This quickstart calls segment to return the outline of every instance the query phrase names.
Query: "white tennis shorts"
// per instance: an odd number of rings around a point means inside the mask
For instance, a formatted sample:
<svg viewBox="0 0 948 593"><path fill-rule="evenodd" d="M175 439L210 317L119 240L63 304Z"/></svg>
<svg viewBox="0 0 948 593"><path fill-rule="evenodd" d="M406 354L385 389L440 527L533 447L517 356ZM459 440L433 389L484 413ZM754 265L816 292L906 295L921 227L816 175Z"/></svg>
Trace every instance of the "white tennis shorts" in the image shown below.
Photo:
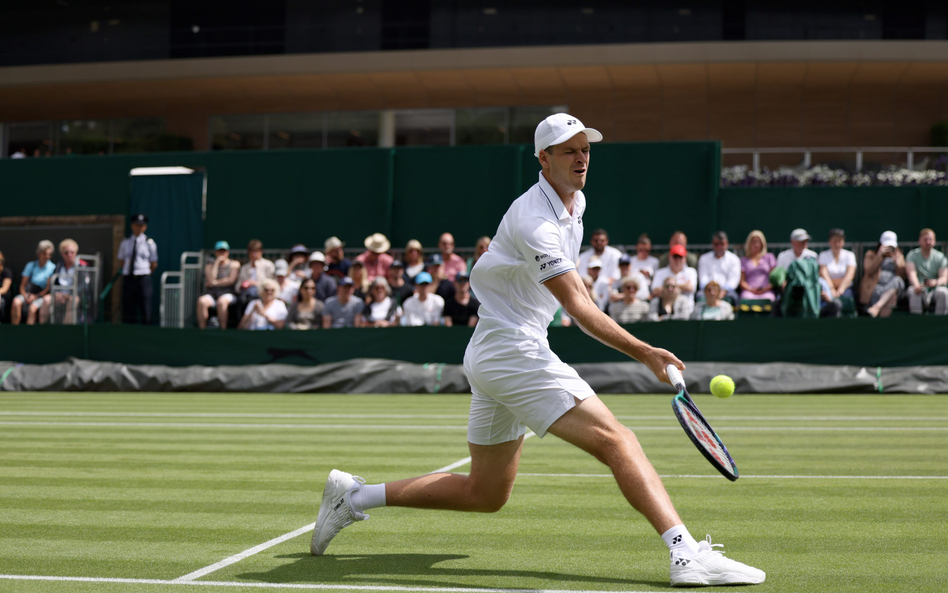
<svg viewBox="0 0 948 593"><path fill-rule="evenodd" d="M524 331L511 329L492 332L485 337L475 335L465 352L464 369L472 390L472 398L468 428L468 442L479 445L492 445L515 440L524 434L527 427L542 438L554 421L575 406L575 399L583 400L595 394L591 387L571 367L564 363L552 352L547 341Z"/></svg>

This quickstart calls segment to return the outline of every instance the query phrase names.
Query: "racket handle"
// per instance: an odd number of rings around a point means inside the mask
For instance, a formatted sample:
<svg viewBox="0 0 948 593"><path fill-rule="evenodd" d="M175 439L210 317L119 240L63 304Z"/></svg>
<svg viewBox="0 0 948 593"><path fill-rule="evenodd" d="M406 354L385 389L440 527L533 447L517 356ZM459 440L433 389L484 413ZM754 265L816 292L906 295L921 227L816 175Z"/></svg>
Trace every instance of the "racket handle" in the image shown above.
<svg viewBox="0 0 948 593"><path fill-rule="evenodd" d="M685 385L685 383L682 375L678 368L672 364L668 364L666 367L666 372L671 384L677 388L683 388Z"/></svg>

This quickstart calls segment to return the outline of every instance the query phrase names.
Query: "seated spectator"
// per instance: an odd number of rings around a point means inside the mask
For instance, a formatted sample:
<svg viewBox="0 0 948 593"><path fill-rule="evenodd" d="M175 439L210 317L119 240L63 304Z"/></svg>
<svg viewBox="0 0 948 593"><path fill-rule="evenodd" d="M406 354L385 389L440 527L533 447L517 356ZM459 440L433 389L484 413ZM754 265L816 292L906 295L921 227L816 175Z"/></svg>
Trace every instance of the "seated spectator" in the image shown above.
<svg viewBox="0 0 948 593"><path fill-rule="evenodd" d="M711 280L705 286L703 290L705 298L695 304L694 312L692 314L691 319L698 320L734 320L734 313L731 304L721 299L723 290L721 286L715 281Z"/></svg>
<svg viewBox="0 0 948 593"><path fill-rule="evenodd" d="M942 252L934 248L936 237L935 232L929 228L921 230L919 237L919 247L911 250L905 258L906 264L906 273L909 285L908 296L910 313L920 314L931 308L935 315L945 315L948 310L948 260Z"/></svg>
<svg viewBox="0 0 948 593"><path fill-rule="evenodd" d="M811 238L809 234L802 228L797 228L791 232L791 248L780 252L777 256L776 261L776 267L787 269L792 261L804 258L810 258L817 259L817 254L808 248L808 243Z"/></svg>
<svg viewBox="0 0 948 593"><path fill-rule="evenodd" d="M745 242L744 251L745 255L740 258L741 263L740 296L741 300L755 300L759 299L772 301L776 299L774 288L770 281L770 275L776 266L776 259L773 254L767 251L767 242L763 232L754 229L748 236Z"/></svg>
<svg viewBox="0 0 948 593"><path fill-rule="evenodd" d="M473 269L473 267L482 255L488 251L491 241L491 237L487 236L481 236L475 244L475 248L473 257L467 259L467 270L469 274Z"/></svg>
<svg viewBox="0 0 948 593"><path fill-rule="evenodd" d="M395 301L396 305L400 306L409 298L414 294L414 286L405 280L407 275L404 271L404 262L395 259L389 269L387 280L391 290L391 296Z"/></svg>
<svg viewBox="0 0 948 593"><path fill-rule="evenodd" d="M478 321L478 311L481 303L471 294L468 273L462 272L457 275L454 282L454 294L449 298L445 299L444 312L444 325L448 327L457 326L463 326L474 327Z"/></svg>
<svg viewBox="0 0 948 593"><path fill-rule="evenodd" d="M248 262L240 267L237 280L238 292L243 303L247 303L259 297L259 286L263 281L274 277L274 266L273 262L262 257L263 251L263 245L261 241L255 239L247 242Z"/></svg>
<svg viewBox="0 0 948 593"><path fill-rule="evenodd" d="M243 316L239 324L239 329L258 330L266 330L283 329L288 315L288 311L285 303L276 296L280 288L274 280L268 278L262 280L257 284L259 297L248 303Z"/></svg>
<svg viewBox="0 0 948 593"><path fill-rule="evenodd" d="M293 330L303 330L316 329L322 327L322 318L324 310L324 303L315 298L316 282L311 279L306 279L300 284L298 297L289 302L286 327Z"/></svg>
<svg viewBox="0 0 948 593"><path fill-rule="evenodd" d="M668 277L674 278L678 287L680 295L693 300L698 280L697 271L692 267L685 265L687 253L683 245L673 245L669 253L669 263L667 267L660 268L655 274L651 284L653 297L657 297L663 294L663 285Z"/></svg>
<svg viewBox="0 0 948 593"><path fill-rule="evenodd" d="M603 262L597 258L592 258L587 263L587 274L592 280L592 292L594 301L601 311L605 311L609 303L611 291L611 284L608 278L602 274Z"/></svg>
<svg viewBox="0 0 948 593"><path fill-rule="evenodd" d="M310 271L308 263L310 251L302 244L295 244L290 251L288 265L289 277L298 284L305 278L309 277Z"/></svg>
<svg viewBox="0 0 948 593"><path fill-rule="evenodd" d="M830 230L829 236L830 250L821 252L817 258L820 276L823 281L823 290L828 292L831 299L838 299L843 296L854 298L852 286L856 270L856 258L854 252L842 248L845 244L845 232L839 228Z"/></svg>
<svg viewBox="0 0 948 593"><path fill-rule="evenodd" d="M353 296L354 286L352 277L344 277L339 282L337 294L327 299L324 305L322 321L323 328L328 328L363 327L363 321L364 301L360 298Z"/></svg>
<svg viewBox="0 0 948 593"><path fill-rule="evenodd" d="M658 258L651 255L652 242L647 234L643 233L637 240L635 256L632 260L631 267L631 271L641 273L650 284L656 271L661 267Z"/></svg>
<svg viewBox="0 0 948 593"><path fill-rule="evenodd" d="M309 256L310 278L316 282L316 288L315 299L325 302L331 297L335 295L337 288L336 281L325 272L325 257L322 252L316 251Z"/></svg>
<svg viewBox="0 0 948 593"><path fill-rule="evenodd" d="M419 326L428 325L437 326L443 324L443 319L445 302L443 298L436 294L429 294L433 280L430 274L426 272L422 272L415 277L415 295L408 299L402 306L403 312L401 319L401 326Z"/></svg>
<svg viewBox="0 0 948 593"><path fill-rule="evenodd" d="M289 304L296 300L301 285L301 281L297 280L295 275L290 275L288 262L283 259L279 259L274 262L275 266L275 280L278 284L280 290L279 291L278 297L286 303Z"/></svg>
<svg viewBox="0 0 948 593"><path fill-rule="evenodd" d="M668 266L671 253L671 248L677 245L682 247L685 251L685 262L688 267L697 268L698 255L687 250L687 237L684 232L679 230L672 233L669 240L669 244L670 250L659 258L659 268ZM653 279L653 287L655 287L655 283Z"/></svg>
<svg viewBox="0 0 948 593"><path fill-rule="evenodd" d="M12 325L18 325L22 319L24 307L27 311L26 323L30 325L35 324L45 295L49 292L49 279L55 272L56 267L51 260L54 248L53 243L47 240L43 240L38 243L36 251L37 260L29 262L25 267L23 271L18 294L14 297L11 307L11 321Z"/></svg>
<svg viewBox="0 0 948 593"><path fill-rule="evenodd" d="M867 305L866 313L872 317L889 317L905 288L906 261L898 247L896 233L887 230L881 236L877 249L868 249L864 255L863 274L860 287L860 302Z"/></svg>
<svg viewBox="0 0 948 593"><path fill-rule="evenodd" d="M445 300L453 296L454 286L451 280L447 279L443 260L440 254L434 254L428 259L426 271L432 278L433 292Z"/></svg>
<svg viewBox="0 0 948 593"><path fill-rule="evenodd" d="M385 276L389 267L394 260L392 256L387 253L391 246L389 241L385 235L381 233L375 233L365 239L364 244L367 251L357 256L356 260L363 262L366 274L369 281L373 280L378 276Z"/></svg>
<svg viewBox="0 0 948 593"><path fill-rule="evenodd" d="M619 282L622 289L621 300L610 303L609 308L609 314L617 323L624 324L646 321L650 311L649 303L638 298L641 281L640 276L625 276Z"/></svg>
<svg viewBox="0 0 948 593"><path fill-rule="evenodd" d="M718 284L721 298L730 297L735 304L739 298L738 291L741 278L741 259L729 250L729 242L727 234L723 231L717 231L712 237L712 250L700 256L698 260L698 288L702 291L712 281Z"/></svg>
<svg viewBox="0 0 948 593"><path fill-rule="evenodd" d="M13 292L12 288L13 280L13 274L11 270L5 266L5 259L2 252L0 252L0 321L4 320L9 307L9 302L12 297Z"/></svg>
<svg viewBox="0 0 948 593"><path fill-rule="evenodd" d="M54 273L50 278L49 293L44 296L39 315L40 323L48 322L53 312L58 312L54 321L69 324L75 323L81 296L89 301L91 297L88 274L80 273L80 269L87 267L88 263L78 258L78 245L76 241L67 238L60 242L59 250L62 260L56 267ZM53 286L53 276L57 278Z"/></svg>
<svg viewBox="0 0 948 593"><path fill-rule="evenodd" d="M466 263L463 258L454 253L455 243L454 236L450 233L443 233L439 240L439 248L444 267L445 278L449 281L453 282L458 273L466 273L468 268Z"/></svg>
<svg viewBox="0 0 948 593"><path fill-rule="evenodd" d="M662 281L660 294L652 299L650 305L649 320L656 321L672 319L677 320L686 320L690 318L694 305L693 299L682 294L675 277L669 276Z"/></svg>
<svg viewBox="0 0 948 593"><path fill-rule="evenodd" d="M619 279L618 262L622 254L619 250L609 245L609 234L601 228L593 231L591 238L591 248L581 253L578 259L577 270L581 276L588 273L588 267L591 260L596 259L601 263L600 274L610 286Z"/></svg>
<svg viewBox="0 0 948 593"><path fill-rule="evenodd" d="M379 276L371 283L368 300L366 298L363 314L365 322L364 327L388 327L398 325L398 321L402 313L401 309L392 297L391 288L384 277Z"/></svg>
<svg viewBox="0 0 948 593"><path fill-rule="evenodd" d="M419 241L412 239L407 244L405 249L403 262L405 266L404 274L408 283L413 285L415 276L419 273L425 270L425 264L422 245Z"/></svg>
<svg viewBox="0 0 948 593"><path fill-rule="evenodd" d="M205 293L197 300L197 320L199 329L205 329L208 325L211 309L216 307L216 318L210 321L213 327L227 328L229 306L236 301L235 289L241 266L238 262L229 258L229 245L227 241L218 241L215 245L215 260L205 265Z"/></svg>
<svg viewBox="0 0 948 593"><path fill-rule="evenodd" d="M636 279L636 286L638 287L637 298L647 303L651 296L650 283L648 279L641 273L632 271L632 258L627 255L623 255L619 261L619 270L620 280L630 276ZM610 298L610 302L616 302L623 299L624 284L620 281L613 283L613 289Z"/></svg>
<svg viewBox="0 0 948 593"><path fill-rule="evenodd" d="M337 281L341 278L348 275L351 262L344 254L344 243L337 237L334 236L327 239L324 243L324 249L327 267L326 274Z"/></svg>
<svg viewBox="0 0 948 593"><path fill-rule="evenodd" d="M360 260L355 260L350 267L350 273L349 277L353 280L354 291L353 296L364 301L370 291L370 287L371 283L368 278L365 272L365 265Z"/></svg>

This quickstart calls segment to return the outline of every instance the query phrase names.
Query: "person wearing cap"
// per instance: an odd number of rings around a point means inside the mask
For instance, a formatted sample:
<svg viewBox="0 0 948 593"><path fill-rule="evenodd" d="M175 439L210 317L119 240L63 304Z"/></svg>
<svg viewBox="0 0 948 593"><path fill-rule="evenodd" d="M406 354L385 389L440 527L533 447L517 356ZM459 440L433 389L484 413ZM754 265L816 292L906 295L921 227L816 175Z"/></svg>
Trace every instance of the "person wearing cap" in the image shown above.
<svg viewBox="0 0 948 593"><path fill-rule="evenodd" d="M363 321L364 301L360 298L353 295L354 289L354 283L351 277L344 277L339 282L336 295L330 297L325 301L323 310L322 323L324 329L351 327L363 327Z"/></svg>
<svg viewBox="0 0 948 593"><path fill-rule="evenodd" d="M388 271L387 278L389 286L392 292L392 298L399 307L409 298L414 294L414 285L406 281L405 264L400 260L394 260Z"/></svg>
<svg viewBox="0 0 948 593"><path fill-rule="evenodd" d="M455 240L452 234L446 232L441 235L438 245L444 266L444 275L447 280L453 282L458 273L467 272L467 264L463 258L454 253L455 245Z"/></svg>
<svg viewBox="0 0 948 593"><path fill-rule="evenodd" d="M289 254L288 267L289 275L295 282L300 283L304 278L308 278L310 274L308 263L310 253L304 244L296 244L291 249Z"/></svg>
<svg viewBox="0 0 948 593"><path fill-rule="evenodd" d="M591 258L587 264L587 274L592 279L593 283L592 289L595 301L600 310L606 311L611 293L611 284L610 279L604 276L602 272L603 264L601 260L597 258Z"/></svg>
<svg viewBox="0 0 948 593"><path fill-rule="evenodd" d="M454 286L452 282L446 278L445 266L442 256L436 253L431 255L426 264L426 270L432 279L433 292L446 300L452 296L454 291Z"/></svg>
<svg viewBox="0 0 948 593"><path fill-rule="evenodd" d="M910 312L914 314L920 314L931 308L935 315L945 315L948 311L948 260L942 252L934 248L936 237L934 230L926 228L919 232L919 247L910 251L905 258L906 264L906 273L909 285L908 293L909 307Z"/></svg>
<svg viewBox="0 0 948 593"><path fill-rule="evenodd" d="M478 320L479 301L471 294L468 273L460 272L454 279L454 293L450 298L446 298L443 312L444 318L444 325L448 327L457 326L475 327Z"/></svg>
<svg viewBox="0 0 948 593"><path fill-rule="evenodd" d="M444 316L445 300L440 296L431 292L431 287L433 283L433 277L427 272L422 272L415 277L415 294L404 302L402 306L401 326L421 326L426 325L435 326L444 325Z"/></svg>
<svg viewBox="0 0 948 593"><path fill-rule="evenodd" d="M669 241L669 248L679 245L685 249L685 262L688 267L697 268L698 255L687 250L687 236L683 231L677 230L671 234ZM671 251L662 254L659 260L658 268L665 267L668 265Z"/></svg>
<svg viewBox="0 0 948 593"><path fill-rule="evenodd" d="M259 297L259 286L263 280L274 279L275 267L273 262L263 257L263 245L260 240L252 239L247 244L248 261L241 266L237 281L241 307L245 308L249 302Z"/></svg>
<svg viewBox="0 0 948 593"><path fill-rule="evenodd" d="M471 286L481 303L478 322L464 356L464 371L472 390L468 429L470 474L438 472L384 484L368 484L346 472L333 469L327 480L309 551L322 556L341 529L365 518L370 508L391 506L475 512L496 512L504 506L512 492L527 428L542 439L548 432L580 448L610 467L626 500L646 517L671 550L671 583L685 584L682 567L687 564L692 584L762 583L764 574L698 544L683 525L659 478L632 432L620 423L577 372L552 353L546 331L561 304L573 321L597 339L642 362L663 382L668 382L665 365L685 366L674 354L639 341L600 310L590 298L575 267L583 235L581 219L587 206L583 192L590 159L590 143L601 141L602 135L570 115L560 112L541 121L535 133L535 154L542 169L537 182L509 206L488 249L471 272ZM431 283L431 277L424 272L415 280L421 287ZM413 299L405 303L405 318Z"/></svg>
<svg viewBox="0 0 948 593"><path fill-rule="evenodd" d="M860 284L860 303L866 305L866 313L872 317L889 317L905 289L906 270L907 266L905 258L899 248L896 232L886 230L880 237L879 243L875 249L867 249L864 255L863 274Z"/></svg>
<svg viewBox="0 0 948 593"><path fill-rule="evenodd" d="M418 240L412 239L407 242L404 252L404 259L403 257L405 279L409 284L413 285L415 276L426 269L422 245Z"/></svg>
<svg viewBox="0 0 948 593"><path fill-rule="evenodd" d="M274 262L275 269L274 274L274 278L280 287L278 297L289 305L297 299L301 285L301 281L296 279L295 275L289 274L289 265L287 261L281 258ZM313 289L315 295L315 283L313 283ZM318 325L321 325L321 320Z"/></svg>
<svg viewBox="0 0 948 593"><path fill-rule="evenodd" d="M344 256L344 243L337 237L334 236L327 239L324 243L324 251L327 265L326 274L337 280L348 275L349 268L351 264L350 260Z"/></svg>
<svg viewBox="0 0 948 593"><path fill-rule="evenodd" d="M702 291L712 280L718 284L721 298L730 297L736 304L739 298L738 291L740 285L741 271L741 262L739 257L729 250L729 240L727 234L723 231L717 231L711 236L712 250L698 257L698 288Z"/></svg>
<svg viewBox="0 0 948 593"><path fill-rule="evenodd" d="M147 237L145 233L148 223L148 217L143 214L137 214L131 218L132 235L121 242L116 258L122 262L123 286L123 323L140 323L151 324L153 288L151 274L157 268L158 256L157 247L153 239Z"/></svg>
<svg viewBox="0 0 948 593"><path fill-rule="evenodd" d="M591 238L591 247L580 254L577 267L579 275L586 275L589 263L593 259L598 259L601 264L600 275L606 279L610 285L620 279L618 263L622 255L621 251L614 247L609 246L609 237L607 231L601 228L593 231Z"/></svg>
<svg viewBox="0 0 948 593"><path fill-rule="evenodd" d="M796 260L806 258L817 259L817 254L808 248L808 244L811 238L807 231L801 228L797 228L791 232L791 248L780 252L777 256L776 261L776 266L781 268L788 269L791 263Z"/></svg>
<svg viewBox="0 0 948 593"><path fill-rule="evenodd" d="M365 239L364 243L366 251L355 258L364 263L366 275L369 281L373 280L376 276L385 276L387 271L394 259L388 252L391 246L389 241L385 235L381 233L374 233Z"/></svg>
<svg viewBox="0 0 948 593"><path fill-rule="evenodd" d="M337 294L337 281L325 273L326 259L324 253L315 250L309 257L310 278L316 282L316 288L315 299L325 302L329 298Z"/></svg>
<svg viewBox="0 0 948 593"><path fill-rule="evenodd" d="M208 324L211 309L216 307L216 315L214 325L223 329L227 329L229 306L237 300L235 292L240 266L239 262L229 259L229 243L225 241L218 241L215 245L215 259L205 265L205 293L197 300L197 320L199 329L205 329Z"/></svg>
<svg viewBox="0 0 948 593"><path fill-rule="evenodd" d="M651 298L650 283L642 272L634 271L632 266L633 258L624 253L618 262L620 280L630 277L635 278L637 291L636 297L647 302ZM616 281L610 296L610 302L617 302L623 299L623 293L625 289L625 282Z"/></svg>
<svg viewBox="0 0 948 593"><path fill-rule="evenodd" d="M687 254L685 247L679 244L672 246L669 252L669 265L657 270L651 283L652 297L660 297L663 293L663 284L666 278L674 277L681 296L694 300L694 293L698 283L698 277L696 269L685 265Z"/></svg>

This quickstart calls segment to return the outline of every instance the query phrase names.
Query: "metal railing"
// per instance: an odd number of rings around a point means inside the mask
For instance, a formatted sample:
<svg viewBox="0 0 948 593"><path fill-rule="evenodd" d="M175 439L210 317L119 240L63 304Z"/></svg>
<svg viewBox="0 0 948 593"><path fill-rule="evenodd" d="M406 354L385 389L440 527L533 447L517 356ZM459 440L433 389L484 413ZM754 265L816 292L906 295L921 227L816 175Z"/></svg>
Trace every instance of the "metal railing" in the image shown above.
<svg viewBox="0 0 948 593"><path fill-rule="evenodd" d="M50 324L65 325L86 324L94 322L98 309L98 301L101 282L101 253L93 255L78 255L74 273L69 275L55 274L50 279L51 290L41 312L41 318L47 319ZM79 260L87 264L83 266L78 265Z"/></svg>
<svg viewBox="0 0 948 593"><path fill-rule="evenodd" d="M196 304L201 292L203 281L204 251L198 252L184 252L180 257L180 271L167 271L162 274L160 288L160 326L181 328L194 326L196 316Z"/></svg>
<svg viewBox="0 0 948 593"><path fill-rule="evenodd" d="M722 148L721 155L752 155L752 168L755 173L760 173L761 167L760 161L761 155L798 154L802 156L802 166L806 168L813 166L813 154L852 154L855 158L855 171L862 171L864 166L864 154L905 154L905 167L909 169L915 169L915 154L941 154L948 153L948 147L790 147L788 148Z"/></svg>

